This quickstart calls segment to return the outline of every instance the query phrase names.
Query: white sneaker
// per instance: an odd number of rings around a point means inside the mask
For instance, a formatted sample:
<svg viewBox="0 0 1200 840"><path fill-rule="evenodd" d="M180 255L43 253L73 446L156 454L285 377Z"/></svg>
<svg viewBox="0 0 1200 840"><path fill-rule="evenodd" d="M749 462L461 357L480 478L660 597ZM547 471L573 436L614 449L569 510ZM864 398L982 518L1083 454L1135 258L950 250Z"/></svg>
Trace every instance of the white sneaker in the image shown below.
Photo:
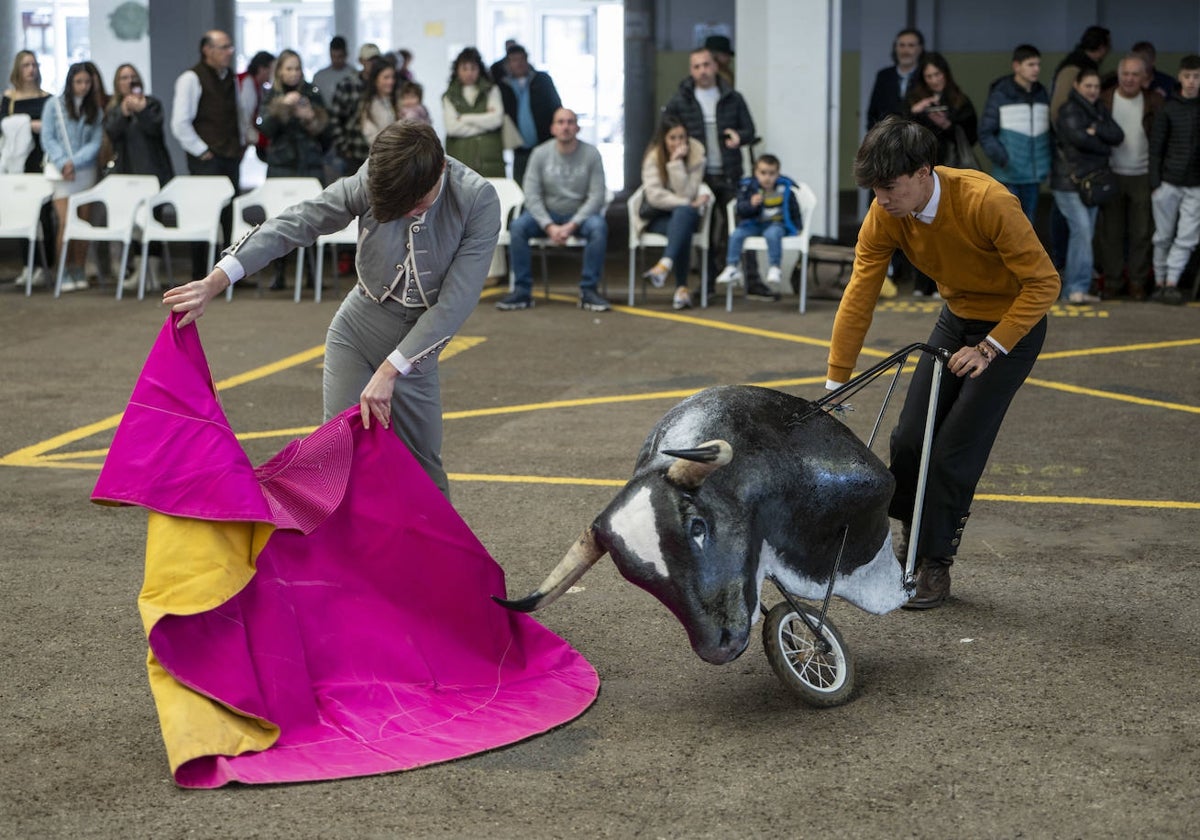
<svg viewBox="0 0 1200 840"><path fill-rule="evenodd" d="M736 265L731 264L726 266L716 279L715 283L719 285L733 284L740 285L742 281L743 277L742 273Z"/></svg>
<svg viewBox="0 0 1200 840"><path fill-rule="evenodd" d="M769 266L765 279L767 284L774 286L779 286L782 281L782 277L781 268L778 266Z"/></svg>

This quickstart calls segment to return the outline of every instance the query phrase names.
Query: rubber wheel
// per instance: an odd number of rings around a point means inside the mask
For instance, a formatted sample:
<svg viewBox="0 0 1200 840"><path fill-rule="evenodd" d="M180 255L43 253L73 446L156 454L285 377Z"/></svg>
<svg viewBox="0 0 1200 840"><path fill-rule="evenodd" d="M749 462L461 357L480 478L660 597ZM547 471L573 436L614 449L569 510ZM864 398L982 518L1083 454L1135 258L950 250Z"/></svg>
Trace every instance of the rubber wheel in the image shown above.
<svg viewBox="0 0 1200 840"><path fill-rule="evenodd" d="M853 661L840 634L827 617L821 631L830 648L826 654L818 647L816 637L795 610L786 601L775 605L768 613L763 630L765 652L773 670L786 687L809 704L818 707L832 707L845 702L853 691L854 675ZM817 623L818 611L801 604L813 624Z"/></svg>

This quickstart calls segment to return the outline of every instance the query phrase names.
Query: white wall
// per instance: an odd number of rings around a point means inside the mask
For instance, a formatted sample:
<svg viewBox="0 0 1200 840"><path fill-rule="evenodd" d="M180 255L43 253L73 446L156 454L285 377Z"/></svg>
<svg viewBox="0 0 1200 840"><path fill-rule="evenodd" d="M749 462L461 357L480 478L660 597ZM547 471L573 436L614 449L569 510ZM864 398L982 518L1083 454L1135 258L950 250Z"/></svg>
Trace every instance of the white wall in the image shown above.
<svg viewBox="0 0 1200 840"><path fill-rule="evenodd" d="M117 67L124 63L132 63L141 75L148 91L155 90L151 74L150 38L147 31L139 40L119 40L110 26L110 14L126 0L89 0L89 30L91 58L104 76L105 89L111 94L113 78ZM138 0L138 4L149 7L145 0Z"/></svg>
<svg viewBox="0 0 1200 840"><path fill-rule="evenodd" d="M414 58L411 68L416 80L424 86L424 104L429 111L436 129L444 137L441 98L448 84L451 61L463 47L477 44L477 0L393 0L393 49L406 48L412 51Z"/></svg>
<svg viewBox="0 0 1200 840"><path fill-rule="evenodd" d="M737 87L746 100L762 142L755 151L775 154L781 161L783 173L808 184L818 196L818 206L813 228L814 234L837 236L837 113L840 83L840 34L841 0L737 0L737 30L736 59Z"/></svg>

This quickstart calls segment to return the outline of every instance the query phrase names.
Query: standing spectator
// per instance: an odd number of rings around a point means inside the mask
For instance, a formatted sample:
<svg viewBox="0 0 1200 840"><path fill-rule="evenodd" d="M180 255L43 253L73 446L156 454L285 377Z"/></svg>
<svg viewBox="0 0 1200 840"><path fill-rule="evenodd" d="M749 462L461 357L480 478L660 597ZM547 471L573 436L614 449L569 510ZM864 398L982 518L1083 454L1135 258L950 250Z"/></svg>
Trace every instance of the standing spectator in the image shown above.
<svg viewBox="0 0 1200 840"><path fill-rule="evenodd" d="M233 57L233 44L228 35L221 30L211 30L202 37L200 44L201 61L178 77L175 84L171 131L187 155L188 173L194 175L223 175L230 179L236 193L239 188L239 167L245 147L244 125L240 118L235 75L230 70ZM195 243L192 250L193 276L202 277L207 271L207 249L203 243ZM222 214L222 226L226 240L230 237L232 209L228 207Z"/></svg>
<svg viewBox="0 0 1200 840"><path fill-rule="evenodd" d="M28 117L29 137L19 142L16 124L25 120L13 120L4 134L5 158L16 158L6 171L40 173L42 169L43 151L41 139L43 127L43 111L52 94L42 89L39 63L35 54L28 50L21 50L15 56L9 79L10 86L4 91L0 104L0 120L19 114ZM28 277L28 253L24 254L26 267L13 283L24 286L27 281L42 286L46 281L48 259L33 245L26 245L35 249L35 266L32 279ZM41 218L42 242L49 242L55 239L55 222L53 208L49 205L43 209ZM23 158L19 153L27 148ZM24 137L23 127L20 136Z"/></svg>
<svg viewBox="0 0 1200 840"><path fill-rule="evenodd" d="M329 115L319 91L304 79L300 56L294 50L286 49L279 54L272 85L263 102L260 130L268 139L267 156L267 177L320 177L323 173L323 144L329 125Z"/></svg>
<svg viewBox="0 0 1200 840"><path fill-rule="evenodd" d="M551 77L544 72L534 69L528 62L528 54L523 46L516 44L509 48L506 55L507 71L501 91L505 112L512 119L523 139L523 145L513 150L513 176L517 183L523 185L526 168L533 148L551 139L551 123L555 113L562 105L559 94Z"/></svg>
<svg viewBox="0 0 1200 840"><path fill-rule="evenodd" d="M504 79L508 72L507 65L507 51L519 43L514 39L510 38L505 40L504 49L505 54L488 68L489 75L493 82L498 84Z"/></svg>
<svg viewBox="0 0 1200 840"><path fill-rule="evenodd" d="M688 136L686 127L677 116L664 115L643 159L641 172L644 194L640 218L628 220L639 236L646 230L668 237L663 255L645 276L656 287L662 287L670 273L674 270L676 285L672 305L675 310L691 308L692 302L688 286L692 239L709 196L699 193L704 177L706 157L703 144Z"/></svg>
<svg viewBox="0 0 1200 840"><path fill-rule="evenodd" d="M401 86L407 82L414 82L415 78L412 72L411 67L413 56L412 51L406 48L402 48L394 52L397 80L397 84Z"/></svg>
<svg viewBox="0 0 1200 840"><path fill-rule="evenodd" d="M482 57L475 47L467 47L460 52L454 61L448 87L442 98L444 123L447 137L446 150L449 155L461 161L485 177L503 178L505 174L501 128L505 114L499 86L488 77L482 66Z"/></svg>
<svg viewBox="0 0 1200 840"><path fill-rule="evenodd" d="M921 125L891 117L869 131L854 160L856 184L876 193L856 240L854 270L835 317L830 347L827 388L848 382L863 346L892 253L902 248L916 267L933 275L945 292L945 302L927 343L951 354L941 386L919 531L916 591L906 608L925 609L941 606L950 595L950 568L958 551L978 483L1010 403L1031 370L1044 343L1048 313L1061 286L1056 271L1016 201L983 172L934 166L936 139ZM890 443L890 469L897 480L889 514L901 522L906 544L911 530L927 416L933 360L921 353Z"/></svg>
<svg viewBox="0 0 1200 840"><path fill-rule="evenodd" d="M258 130L261 106L266 86L274 74L275 58L270 52L258 51L251 59L246 70L237 75L239 118L241 122L240 132L247 145L253 145L260 160L266 162L269 139Z"/></svg>
<svg viewBox="0 0 1200 840"><path fill-rule="evenodd" d="M1149 155L1149 181L1154 219L1153 256L1155 286L1154 299L1170 305L1183 304L1183 296L1178 287L1179 280L1200 238L1200 102L1200 55L1190 54L1181 59L1178 80L1181 88L1167 100L1152 126Z"/></svg>
<svg viewBox="0 0 1200 840"><path fill-rule="evenodd" d="M938 163L957 168L979 168L973 157L966 159L960 154L960 145L974 146L978 138L976 112L972 103L955 82L947 60L938 52L927 52L922 54L914 80L910 85L907 96L909 115L912 119L930 130L938 140ZM914 297L939 297L936 284L929 276L910 266L914 276Z"/></svg>
<svg viewBox="0 0 1200 840"><path fill-rule="evenodd" d="M909 88L916 79L917 64L924 50L924 36L918 29L906 28L897 33L892 47L892 65L879 70L873 86L867 111L867 126L868 130L886 116L892 114L903 116L907 111L906 103Z"/></svg>
<svg viewBox="0 0 1200 840"><path fill-rule="evenodd" d="M737 187L743 175L742 146L755 139L755 127L744 98L718 77L712 53L706 47L691 51L689 58L689 76L681 81L678 89L664 108L664 114L676 117L686 126L689 136L702 144L706 153L705 181L716 196L710 228L709 277L714 280L718 272L718 259L725 254L728 234L727 205L737 194ZM747 295L759 299L778 300L778 295L764 285L757 275L757 266L747 256Z"/></svg>
<svg viewBox="0 0 1200 840"><path fill-rule="evenodd" d="M428 110L423 103L423 86L419 83L412 81L405 81L399 91L400 107L398 118L412 120L432 125L432 120Z"/></svg>
<svg viewBox="0 0 1200 840"><path fill-rule="evenodd" d="M355 68L347 62L348 53L346 41L343 36L337 35L331 39L329 47L330 64L316 72L313 77L313 85L322 96L325 101L330 101L339 83L349 77L355 75Z"/></svg>
<svg viewBox="0 0 1200 840"><path fill-rule="evenodd" d="M579 307L594 312L609 311L610 305L597 291L602 274L607 241L607 225L604 215L606 192L602 158L596 147L577 139L579 128L575 113L564 107L554 113L551 125L553 139L536 147L530 157L525 182L525 211L512 225L510 250L515 280L514 291L496 303L496 308L507 311L533 308L530 239L545 236L558 245L565 244L570 237L577 236L585 240Z"/></svg>
<svg viewBox="0 0 1200 840"><path fill-rule="evenodd" d="M151 174L158 178L160 185L164 185L174 176L173 167L164 140L164 113L161 101L145 92L143 80L136 68L129 63L118 66L113 82L113 95L105 112L104 130L113 148L113 172L117 174Z"/></svg>
<svg viewBox="0 0 1200 840"><path fill-rule="evenodd" d="M735 87L735 77L732 65L734 53L730 39L723 35L710 35L705 40L703 46L710 51L716 64L717 73L731 88Z"/></svg>
<svg viewBox="0 0 1200 840"><path fill-rule="evenodd" d="M1146 66L1146 77L1144 83L1145 87L1158 93L1164 101L1180 89L1177 80L1168 74L1161 71L1156 68L1157 53L1154 44L1148 41L1139 41L1133 45L1130 52L1140 56L1144 59Z"/></svg>
<svg viewBox="0 0 1200 840"><path fill-rule="evenodd" d="M381 61L374 63L360 102L359 121L362 135L369 147L382 130L398 119L400 108L400 100L395 69L387 62Z"/></svg>
<svg viewBox="0 0 1200 840"><path fill-rule="evenodd" d="M318 197L299 204L266 221L202 279L166 292L162 302L183 315L180 328L202 316L208 303L231 284L299 246L311 246L319 234L337 232L357 217L360 231L372 233L361 240L356 290L345 296L328 330L323 371L324 416L326 420L357 404L365 428L376 422L393 430L445 496L450 494L442 460L442 414L437 355L476 307L499 230L498 200L494 188L466 166L445 157L436 133L427 125L405 121L386 127L371 150L368 166L329 187Z"/></svg>
<svg viewBox="0 0 1200 840"><path fill-rule="evenodd" d="M97 181L97 161L103 134L103 111L100 105L98 92L92 82L92 76L82 63L70 65L62 95L52 100L44 111L42 141L46 156L61 172L62 178L54 183L53 202L58 222L56 252L66 264L66 273L62 285L62 291L86 290L88 284L82 268L87 242L71 242L71 258L62 255L62 240L67 218L69 196L90 188ZM88 210L82 207L79 212L86 218ZM71 267L71 263L78 264L78 268Z"/></svg>
<svg viewBox="0 0 1200 840"><path fill-rule="evenodd" d="M1023 44L1015 48L1012 57L1012 75L1002 77L992 83L979 125L979 143L994 165L991 175L1017 196L1028 219L1032 224L1036 217L1039 186L1050 172L1052 152L1049 116L1049 98L1045 88L1037 81L1040 74L1040 52L1033 45Z"/></svg>
<svg viewBox="0 0 1200 840"><path fill-rule="evenodd" d="M1100 100L1100 75L1094 67L1079 70L1073 89L1060 110L1056 126L1058 153L1055 157L1051 183L1055 203L1067 222L1069 233L1064 282L1063 295L1070 304L1098 303L1101 299L1089 291L1092 280L1093 258L1092 244L1098 207L1084 205L1077 182L1087 175L1108 166L1112 148L1124 141L1124 134Z"/></svg>
<svg viewBox="0 0 1200 840"><path fill-rule="evenodd" d="M1058 112L1072 91L1079 69L1093 69L1099 71L1100 65L1111 49L1111 39L1109 30L1099 26L1088 26L1076 46L1056 67L1051 89L1050 115L1051 123L1057 126Z"/></svg>
<svg viewBox="0 0 1200 840"><path fill-rule="evenodd" d="M1125 140L1111 150L1110 162L1119 188L1118 196L1100 208L1095 244L1102 276L1104 297L1115 297L1121 290L1123 267L1130 297L1136 300L1145 299L1147 279L1152 276L1152 216L1149 182L1149 136L1155 118L1163 103L1162 97L1154 90L1144 85L1147 75L1145 61L1139 54L1131 53L1119 61L1117 87L1101 93L1101 100L1123 132ZM1128 264L1124 257L1128 249Z"/></svg>
<svg viewBox="0 0 1200 840"><path fill-rule="evenodd" d="M331 102L332 144L339 158L341 171L346 175L353 175L365 161L369 150L369 145L362 132L361 115L361 103L370 77L376 64L382 63L378 47L371 43L364 43L359 52L360 72L343 79L339 84Z"/></svg>

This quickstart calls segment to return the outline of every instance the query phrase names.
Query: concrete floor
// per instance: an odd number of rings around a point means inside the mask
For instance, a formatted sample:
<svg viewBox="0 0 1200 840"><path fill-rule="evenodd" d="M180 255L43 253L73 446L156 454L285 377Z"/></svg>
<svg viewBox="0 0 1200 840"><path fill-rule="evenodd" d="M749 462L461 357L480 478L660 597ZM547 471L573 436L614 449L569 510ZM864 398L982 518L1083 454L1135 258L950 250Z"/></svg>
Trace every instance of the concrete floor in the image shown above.
<svg viewBox="0 0 1200 840"><path fill-rule="evenodd" d="M0 289L0 346L5 358L0 416L0 662L0 837L762 837L1193 837L1200 833L1200 711L1196 641L1200 636L1200 491L1195 446L1200 400L1200 308L1118 302L1053 311L1046 351L1010 411L980 488L947 607L931 612L871 616L836 601L831 613L858 662L857 691L846 706L820 711L797 702L774 677L757 641L733 664L714 668L696 659L674 617L603 562L539 618L588 656L603 680L598 702L575 723L505 750L408 773L316 784L185 793L171 783L144 672L145 646L136 610L145 530L144 513L95 507L87 499L119 413L165 313L155 301L113 301L110 290L27 298L8 286ZM627 477L642 440L663 412L687 393L717 383L764 383L810 399L821 395L834 302L816 299L801 317L793 298L674 313L666 291L652 292L648 304L597 315L574 307L573 260L556 260L553 298L528 312L498 313L491 288L442 363L446 427L445 458L456 506L506 572L511 594L533 588ZM320 418L320 345L339 296L330 290L321 305L247 287L201 320L201 336L228 415L255 462L264 460ZM939 304L902 296L880 304L863 362L927 336ZM866 435L881 387L857 400L850 424ZM615 250L607 267L611 298L625 282L625 254Z"/></svg>

